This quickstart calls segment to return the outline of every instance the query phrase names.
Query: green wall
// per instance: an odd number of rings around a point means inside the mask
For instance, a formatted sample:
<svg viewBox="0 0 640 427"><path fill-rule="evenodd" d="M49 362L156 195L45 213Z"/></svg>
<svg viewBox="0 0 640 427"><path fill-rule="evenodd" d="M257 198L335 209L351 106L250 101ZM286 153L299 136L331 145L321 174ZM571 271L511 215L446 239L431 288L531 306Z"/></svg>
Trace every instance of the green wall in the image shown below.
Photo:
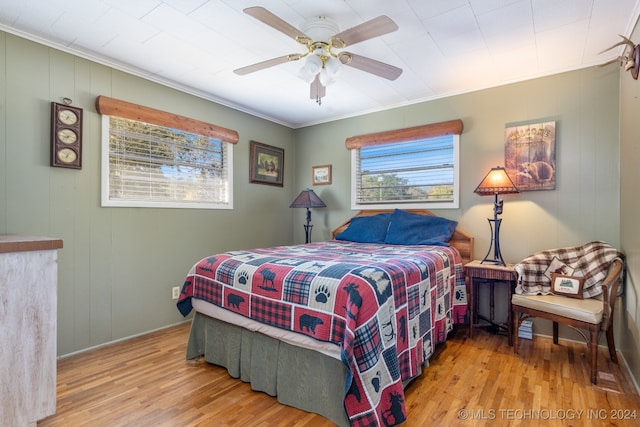
<svg viewBox="0 0 640 427"><path fill-rule="evenodd" d="M181 285L188 271L197 260L223 250L293 243L291 223L295 212L288 207L299 190L293 186L294 134L291 129L219 105L0 31L0 233L49 236L63 239L64 248L59 251L58 316L58 355L66 354L182 321L171 297L171 287ZM101 116L96 112L95 101L99 94L198 119L238 131L241 141L233 148L234 210L119 208L100 208L100 149ZM60 102L63 97L73 99L73 105L84 109L83 167L80 171L49 167L50 103ZM285 149L284 188L249 183L249 140L255 140Z"/></svg>
<svg viewBox="0 0 640 427"><path fill-rule="evenodd" d="M640 380L640 235L638 223L640 216L640 201L638 187L640 180L640 143L638 135L638 117L640 117L640 82L632 78L630 72L621 72L620 81L620 124L621 153L620 158L621 184L620 188L621 196L620 220L621 224L621 240L622 248L627 257L627 273L623 303L619 308L621 313L615 318L620 320L620 329L624 331L617 343L623 354L636 380L636 387ZM636 42L640 37L640 28L637 24L630 38Z"/></svg>

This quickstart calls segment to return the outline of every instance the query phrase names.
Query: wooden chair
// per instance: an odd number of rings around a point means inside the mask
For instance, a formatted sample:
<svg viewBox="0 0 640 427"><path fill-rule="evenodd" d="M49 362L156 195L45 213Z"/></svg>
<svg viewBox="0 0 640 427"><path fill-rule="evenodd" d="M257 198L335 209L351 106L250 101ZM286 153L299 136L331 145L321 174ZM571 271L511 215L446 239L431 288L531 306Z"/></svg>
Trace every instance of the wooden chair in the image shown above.
<svg viewBox="0 0 640 427"><path fill-rule="evenodd" d="M607 275L602 284L602 294L596 297L583 299L578 299L557 295L526 295L512 294L513 339L514 353L518 354L518 332L521 322L528 317L543 318L553 321L553 343L558 345L558 324L561 323L573 328L581 334L586 341L590 355L591 371L591 380L592 384L597 384L597 352L599 333L605 331L611 359L614 363L618 363L614 340L613 327L613 316L615 302L623 271L623 262L615 259L610 266ZM589 337L584 331L589 331Z"/></svg>

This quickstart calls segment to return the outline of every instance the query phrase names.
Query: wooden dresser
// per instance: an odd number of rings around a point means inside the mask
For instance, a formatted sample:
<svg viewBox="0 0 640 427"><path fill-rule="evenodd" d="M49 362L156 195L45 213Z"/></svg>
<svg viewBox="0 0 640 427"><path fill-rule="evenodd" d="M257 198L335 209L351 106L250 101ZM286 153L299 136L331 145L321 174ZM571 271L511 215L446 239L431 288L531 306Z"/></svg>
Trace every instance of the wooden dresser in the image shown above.
<svg viewBox="0 0 640 427"><path fill-rule="evenodd" d="M62 248L62 240L49 238L12 235L0 235L0 421L2 425L19 427L26 426L35 426L38 420L55 413L56 407L57 290L57 250Z"/></svg>

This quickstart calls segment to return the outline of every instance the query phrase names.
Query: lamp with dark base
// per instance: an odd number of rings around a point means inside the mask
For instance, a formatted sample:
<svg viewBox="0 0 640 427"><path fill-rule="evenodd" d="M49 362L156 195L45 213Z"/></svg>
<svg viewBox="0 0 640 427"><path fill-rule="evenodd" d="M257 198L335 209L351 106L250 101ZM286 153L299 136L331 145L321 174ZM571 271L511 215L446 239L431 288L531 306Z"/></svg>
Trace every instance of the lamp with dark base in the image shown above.
<svg viewBox="0 0 640 427"><path fill-rule="evenodd" d="M299 194L290 206L290 208L306 208L306 222L304 226L305 232L305 243L310 243L311 239L311 233L313 226L311 223L311 213L310 208L321 208L326 206L322 200L317 196L313 190L309 189L305 189Z"/></svg>
<svg viewBox="0 0 640 427"><path fill-rule="evenodd" d="M474 192L481 195L494 195L494 217L488 219L492 235L491 242L487 253L481 263L490 263L498 265L506 265L502 256L500 246L499 235L502 218L497 217L503 213L503 200L498 199L499 194L508 194L519 193L519 191L507 174L504 168L498 166L491 169L478 186ZM493 250L492 258L489 257Z"/></svg>

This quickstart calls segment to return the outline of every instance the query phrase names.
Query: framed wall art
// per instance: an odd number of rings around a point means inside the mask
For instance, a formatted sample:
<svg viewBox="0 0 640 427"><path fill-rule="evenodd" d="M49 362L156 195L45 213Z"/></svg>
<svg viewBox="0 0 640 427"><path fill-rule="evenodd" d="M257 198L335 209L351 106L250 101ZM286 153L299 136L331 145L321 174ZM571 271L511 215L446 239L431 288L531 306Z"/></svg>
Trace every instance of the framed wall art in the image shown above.
<svg viewBox="0 0 640 427"><path fill-rule="evenodd" d="M331 165L324 165L320 166L312 166L312 179L313 185L327 185L332 183L332 172Z"/></svg>
<svg viewBox="0 0 640 427"><path fill-rule="evenodd" d="M510 126L505 127L505 170L518 189L522 191L543 190L554 190L556 186L556 121L549 121Z"/></svg>
<svg viewBox="0 0 640 427"><path fill-rule="evenodd" d="M270 185L283 187L284 157L284 149L254 141L250 141L250 182L254 183Z"/></svg>

